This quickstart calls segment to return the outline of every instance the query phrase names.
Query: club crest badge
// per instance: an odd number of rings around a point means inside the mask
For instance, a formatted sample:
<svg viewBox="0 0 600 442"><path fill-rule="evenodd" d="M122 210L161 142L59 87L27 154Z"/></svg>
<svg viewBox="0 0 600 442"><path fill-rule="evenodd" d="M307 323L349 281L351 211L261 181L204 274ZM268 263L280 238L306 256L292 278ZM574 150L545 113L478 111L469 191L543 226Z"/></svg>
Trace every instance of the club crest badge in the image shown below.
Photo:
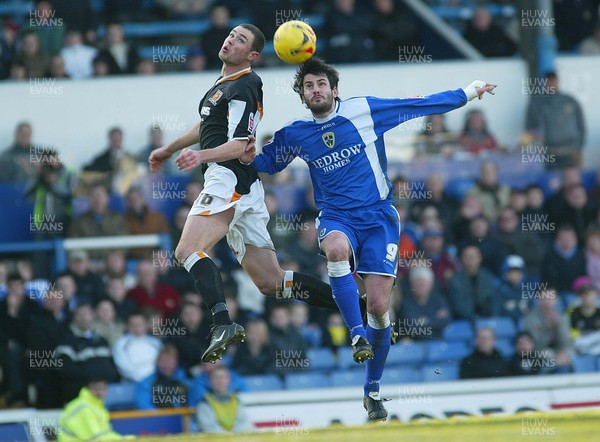
<svg viewBox="0 0 600 442"><path fill-rule="evenodd" d="M322 135L322 139L325 144L328 148L333 148L335 144L335 134L332 132L328 132Z"/></svg>

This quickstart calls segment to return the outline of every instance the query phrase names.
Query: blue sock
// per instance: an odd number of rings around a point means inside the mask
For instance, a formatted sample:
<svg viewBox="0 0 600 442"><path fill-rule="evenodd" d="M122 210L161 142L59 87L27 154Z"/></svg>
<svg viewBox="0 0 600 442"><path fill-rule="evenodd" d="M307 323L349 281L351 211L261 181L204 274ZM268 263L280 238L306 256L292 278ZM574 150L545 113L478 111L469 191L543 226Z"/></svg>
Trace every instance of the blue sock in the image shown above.
<svg viewBox="0 0 600 442"><path fill-rule="evenodd" d="M350 264L346 261L344 262L329 262L328 265L329 274L333 297L348 328L352 339L357 335L367 338L360 310L358 288L353 276L350 271Z"/></svg>
<svg viewBox="0 0 600 442"><path fill-rule="evenodd" d="M391 344L391 326L389 325L384 329L376 329L368 325L367 328L367 338L373 348L374 354L374 359L366 361L366 382L364 386L364 394L365 398L370 392L379 392L380 380L383 374L385 364Z"/></svg>

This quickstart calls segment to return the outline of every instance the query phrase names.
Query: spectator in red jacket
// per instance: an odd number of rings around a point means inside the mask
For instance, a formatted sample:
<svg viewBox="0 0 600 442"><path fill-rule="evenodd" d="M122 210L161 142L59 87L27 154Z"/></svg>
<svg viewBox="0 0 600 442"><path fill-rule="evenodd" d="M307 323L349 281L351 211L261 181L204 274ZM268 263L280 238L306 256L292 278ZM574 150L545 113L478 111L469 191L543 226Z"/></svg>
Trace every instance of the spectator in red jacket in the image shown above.
<svg viewBox="0 0 600 442"><path fill-rule="evenodd" d="M143 260L139 262L137 270L137 278L138 284L128 292L128 298L132 299L140 308L147 306L152 307L160 311L165 318L176 314L180 304L180 297L178 293L172 286L158 281L158 269L154 267L151 260Z"/></svg>

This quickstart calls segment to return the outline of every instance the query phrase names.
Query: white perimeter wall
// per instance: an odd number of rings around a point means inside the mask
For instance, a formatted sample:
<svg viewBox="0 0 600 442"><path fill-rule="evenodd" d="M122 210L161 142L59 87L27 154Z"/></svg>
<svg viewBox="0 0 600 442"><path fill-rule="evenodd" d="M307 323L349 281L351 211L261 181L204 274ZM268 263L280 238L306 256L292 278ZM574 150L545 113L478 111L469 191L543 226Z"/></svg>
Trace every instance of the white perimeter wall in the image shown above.
<svg viewBox="0 0 600 442"><path fill-rule="evenodd" d="M79 167L105 148L108 128L117 124L125 130L125 148L135 153L146 144L150 125L156 120L164 128L167 141L177 136L196 122L199 100L216 78L216 72L196 74L168 74L149 77L131 77L74 81L58 81L54 83L0 82L0 101L2 105L0 131L0 150L11 143L15 126L21 120L31 121L34 128L34 143L58 148L68 166ZM497 95L450 113L447 117L449 129L460 130L466 110L478 107L484 110L494 134L501 143L510 147L517 146L518 137L523 128L528 96L523 90L523 84L527 85L526 67L519 59L481 62L446 62L411 64L385 64L362 66L339 66L341 77L340 91L342 98L357 95L372 95L386 97L407 97L467 86L473 79L481 79L498 84ZM561 80L562 90L576 97L584 108L588 130L585 158L587 168L600 166L600 90L594 81L600 74L600 57L565 57L557 60L557 67ZM291 89L294 67L258 71L263 80L265 116L258 130L259 139L290 120L307 113ZM399 136L409 136L423 127L418 123L394 131Z"/></svg>

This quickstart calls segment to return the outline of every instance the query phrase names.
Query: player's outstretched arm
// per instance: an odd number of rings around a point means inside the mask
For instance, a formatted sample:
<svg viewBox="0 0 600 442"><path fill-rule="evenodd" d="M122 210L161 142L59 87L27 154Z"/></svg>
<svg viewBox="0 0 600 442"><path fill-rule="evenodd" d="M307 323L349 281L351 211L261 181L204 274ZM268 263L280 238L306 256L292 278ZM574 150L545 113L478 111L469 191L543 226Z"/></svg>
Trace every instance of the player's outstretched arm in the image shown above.
<svg viewBox="0 0 600 442"><path fill-rule="evenodd" d="M184 171L188 171L204 163L221 162L230 160L240 158L247 148L250 142L246 139L232 139L223 144L211 149L207 149L199 151L185 148L177 158L176 163L179 169Z"/></svg>
<svg viewBox="0 0 600 442"><path fill-rule="evenodd" d="M476 97L480 100L482 100L484 95L486 92L492 95L495 94L494 90L497 86L497 85L484 82L485 81L477 80L471 83L470 85L463 89L467 98L469 102Z"/></svg>
<svg viewBox="0 0 600 442"><path fill-rule="evenodd" d="M180 150L195 144L200 141L199 131L200 127L200 121L185 133L166 145L156 149L151 153L148 160L151 173L159 170L160 166L176 152Z"/></svg>

